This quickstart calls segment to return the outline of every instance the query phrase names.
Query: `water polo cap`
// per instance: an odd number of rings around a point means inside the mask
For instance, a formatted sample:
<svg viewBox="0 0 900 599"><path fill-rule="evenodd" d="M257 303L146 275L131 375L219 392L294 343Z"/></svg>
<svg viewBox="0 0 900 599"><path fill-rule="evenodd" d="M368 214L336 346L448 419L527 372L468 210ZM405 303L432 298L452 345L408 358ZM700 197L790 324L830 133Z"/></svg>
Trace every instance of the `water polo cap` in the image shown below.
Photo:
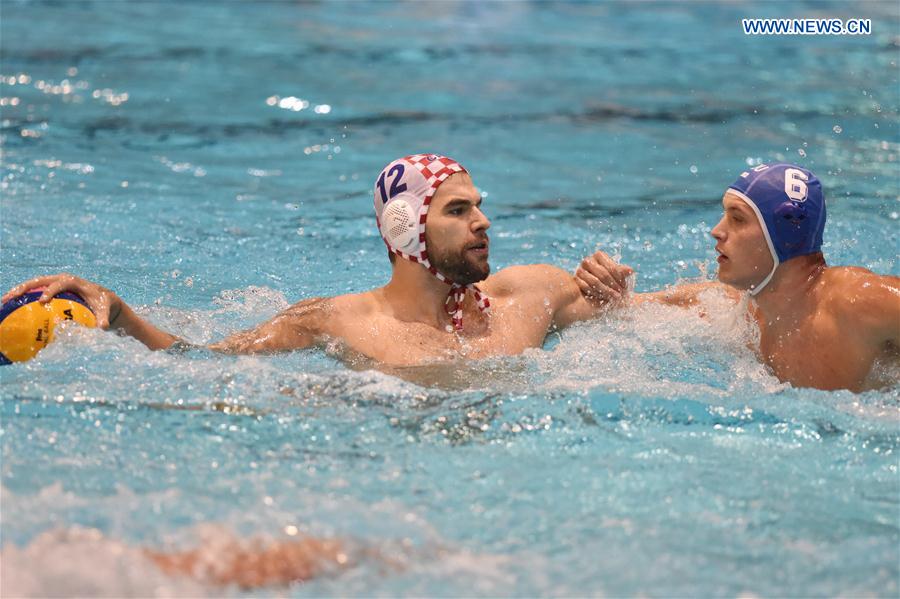
<svg viewBox="0 0 900 599"><path fill-rule="evenodd" d="M826 209L821 183L811 171L793 164L762 164L744 173L727 189L743 200L753 209L761 226L769 249L774 261L773 269L762 282L751 289L750 294L755 296L770 282L779 264L793 258L821 251L823 233L826 217Z"/></svg>
<svg viewBox="0 0 900 599"><path fill-rule="evenodd" d="M374 186L374 205L377 223L382 237L389 250L400 257L422 265L437 278L451 286L445 305L455 330L462 330L462 307L466 291L471 292L480 310L489 313L490 301L474 284L458 285L435 269L429 261L426 245L425 227L430 203L439 186L454 173L468 173L466 169L452 158L434 154L417 154L394 160L383 169Z"/></svg>

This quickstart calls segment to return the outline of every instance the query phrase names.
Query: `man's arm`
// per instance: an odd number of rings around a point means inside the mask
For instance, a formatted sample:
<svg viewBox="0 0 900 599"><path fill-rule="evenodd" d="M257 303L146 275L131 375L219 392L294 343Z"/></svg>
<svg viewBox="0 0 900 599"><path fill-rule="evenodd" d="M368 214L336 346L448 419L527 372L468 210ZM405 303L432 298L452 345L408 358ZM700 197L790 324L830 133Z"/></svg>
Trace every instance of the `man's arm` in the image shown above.
<svg viewBox="0 0 900 599"><path fill-rule="evenodd" d="M553 327L559 329L578 322L598 317L613 307L622 304L628 296L628 279L635 273L629 266L618 263L602 251L597 251L590 257L583 260L574 277L568 273L553 267L554 273L548 273L549 277L558 279L558 286L560 290L559 299L553 319Z"/></svg>
<svg viewBox="0 0 900 599"><path fill-rule="evenodd" d="M191 344L159 328L138 316L126 303L113 292L95 283L65 273L32 279L14 287L2 297L2 303L35 288L45 288L39 301L45 303L61 292L68 291L76 293L83 299L94 314L99 328L119 331L140 341L152 350L167 349L178 343L190 347ZM250 330L239 333L209 346L211 350L226 353L253 353L305 348L314 344L324 332L324 327L327 320L325 316L329 302L320 298L301 302L289 308L270 320Z"/></svg>
<svg viewBox="0 0 900 599"><path fill-rule="evenodd" d="M181 339L162 330L142 319L113 292L97 284L67 273L34 278L15 286L0 298L3 303L34 289L44 289L38 302L47 303L55 296L66 291L75 293L83 299L95 316L98 328L105 330L117 330L137 339L153 350L166 349Z"/></svg>
<svg viewBox="0 0 900 599"><path fill-rule="evenodd" d="M700 294L710 289L717 289L722 291L733 300L738 301L741 294L738 290L718 282L707 282L684 284L649 293L618 292L609 282L610 263L615 264L604 252L597 252L593 255L585 258L575 273L575 278L582 293L588 302L602 308L609 305L638 305L645 302L652 302L681 307L690 307L698 304Z"/></svg>
<svg viewBox="0 0 900 599"><path fill-rule="evenodd" d="M862 268L841 268L841 284L833 286L832 302L835 306L841 330L856 330L863 334L873 345L880 346L890 345L900 351L900 277L878 275Z"/></svg>
<svg viewBox="0 0 900 599"><path fill-rule="evenodd" d="M714 281L706 281L708 282L692 283L672 286L656 292L638 293L631 294L630 304L637 305L646 302L651 302L680 307L691 307L700 304L699 296L704 292L711 289L716 289L724 292L726 296L737 302L740 298L740 292L730 286Z"/></svg>
<svg viewBox="0 0 900 599"><path fill-rule="evenodd" d="M557 267L544 264L508 267L493 277L494 288L491 292L501 294L513 292L531 297L537 305L542 305L551 317L551 328L564 328L576 322L593 318L603 313L616 302L620 300L625 289L626 279L632 272L629 267L617 264L606 256L602 269L593 279L603 286L603 297L595 297L592 301L588 301L583 294L576 279L572 275Z"/></svg>
<svg viewBox="0 0 900 599"><path fill-rule="evenodd" d="M585 296L578 279L560 269L555 269L559 272L554 273L551 277L557 280L557 286L559 290L558 299L554 313L552 326L556 329L562 329L578 322L595 318L605 313L612 308L622 303L627 293L627 283L624 281L606 285L602 295L595 295L589 299Z"/></svg>
<svg viewBox="0 0 900 599"><path fill-rule="evenodd" d="M331 310L331 301L327 298L314 298L299 302L280 313L270 320L252 329L234 334L222 341L208 346L213 351L233 354L266 353L287 350L308 348L318 342L324 334L328 314Z"/></svg>

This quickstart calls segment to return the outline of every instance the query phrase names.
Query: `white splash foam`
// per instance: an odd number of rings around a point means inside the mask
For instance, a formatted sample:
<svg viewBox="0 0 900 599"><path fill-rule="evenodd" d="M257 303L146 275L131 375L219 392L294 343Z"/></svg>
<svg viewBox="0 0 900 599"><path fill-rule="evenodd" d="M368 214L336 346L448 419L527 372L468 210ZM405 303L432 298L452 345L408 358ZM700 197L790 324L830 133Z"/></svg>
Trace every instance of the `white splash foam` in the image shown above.
<svg viewBox="0 0 900 599"><path fill-rule="evenodd" d="M244 315L258 316L264 318L286 308L290 305L283 292L266 287L250 286L244 289L223 290L218 297L213 299L213 303L221 307L211 313L218 314L233 312Z"/></svg>
<svg viewBox="0 0 900 599"><path fill-rule="evenodd" d="M701 307L688 309L649 303L612 313L602 319L577 326L565 332L560 343L554 351L538 361L548 376L546 389L581 389L598 386L621 392L658 395L664 397L687 396L702 397L727 395L745 385L770 387L774 380L749 347L755 345L758 333L745 317L746 304L736 305L719 292L711 290L701 295Z"/></svg>

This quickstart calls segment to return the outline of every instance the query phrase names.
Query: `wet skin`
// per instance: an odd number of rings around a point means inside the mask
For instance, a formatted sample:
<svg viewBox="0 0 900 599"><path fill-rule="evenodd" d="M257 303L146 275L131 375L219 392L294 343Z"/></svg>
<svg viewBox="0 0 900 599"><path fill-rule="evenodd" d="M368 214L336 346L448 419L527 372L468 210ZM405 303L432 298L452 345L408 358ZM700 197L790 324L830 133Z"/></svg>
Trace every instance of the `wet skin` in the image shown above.
<svg viewBox="0 0 900 599"><path fill-rule="evenodd" d="M759 325L760 343L756 350L760 358L780 380L798 387L812 387L825 390L847 389L857 391L894 384L900 363L900 277L878 275L860 267L828 267L821 253L793 258L779 265L773 278L748 305L748 316ZM723 217L711 232L719 255L718 283L684 285L653 293L633 294L630 304L652 301L684 307L699 305L701 293L716 286L736 301L770 272L774 262L768 250L762 229L754 213L739 197L726 192L723 198ZM576 275L582 288L589 297L604 297L604 290L594 283L594 271L603 271L596 263L595 257L585 259Z"/></svg>
<svg viewBox="0 0 900 599"><path fill-rule="evenodd" d="M454 331L444 305L449 288L420 265L398 257L393 263L391 279L386 286L361 293L301 301L263 324L208 346L213 350L228 353L262 353L331 345L389 366L411 366L435 361L517 354L528 348L540 347L549 331L602 314L609 306L608 300L586 301L572 275L550 265L512 266L489 276L489 221L481 209L481 196L466 173L457 173L448 178L433 196L426 225L426 241L435 265L458 269L459 275L472 277L464 283L480 280L479 286L491 299L490 315L479 311L468 293L463 305L463 330ZM13 297L39 285L47 287L41 302L63 291L73 291L82 296L94 312L101 328L111 328L136 338L152 349L165 349L185 342L142 319L112 291L69 274L35 278L13 288L3 298ZM607 284L620 294L630 268L609 263Z"/></svg>

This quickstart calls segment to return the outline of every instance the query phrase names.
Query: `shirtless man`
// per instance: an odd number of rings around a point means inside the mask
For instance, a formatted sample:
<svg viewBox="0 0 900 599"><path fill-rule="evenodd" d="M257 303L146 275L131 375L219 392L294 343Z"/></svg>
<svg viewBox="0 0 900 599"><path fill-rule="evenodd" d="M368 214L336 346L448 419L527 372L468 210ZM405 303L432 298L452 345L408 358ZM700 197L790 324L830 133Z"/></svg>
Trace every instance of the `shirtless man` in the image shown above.
<svg viewBox="0 0 900 599"><path fill-rule="evenodd" d="M230 353L256 353L305 348L337 340L351 353L360 354L386 365L403 366L457 358L474 358L522 353L526 348L540 347L549 331L598 315L607 308L603 301L587 302L571 274L549 265L513 266L489 276L489 221L481 210L481 197L465 169L450 158L434 155L413 155L390 162L377 180L374 191L375 217L392 261L392 277L386 286L358 294L304 300L255 328L211 345L210 349ZM305 580L325 570L347 564L340 541L311 538L247 546L235 544L224 556L209 564L202 549L173 553L145 550L145 555L167 574L189 576L216 585L236 584L248 588ZM93 311L99 327L134 336L154 351L186 342L142 319L111 290L66 273L32 279L16 286L1 298L4 302L36 287L46 287L40 301L45 302L65 290L79 294ZM603 271L616 288L622 289L631 269L617 264Z"/></svg>
<svg viewBox="0 0 900 599"><path fill-rule="evenodd" d="M821 248L826 213L821 184L812 172L792 164L761 165L742 174L723 194L724 216L711 232L717 243L719 284L714 282L677 286L660 292L633 295L628 303L635 304L650 300L683 307L698 305L700 292L717 286L736 301L749 291L749 315L758 325L760 333L759 357L781 381L800 387L812 387L825 390L846 389L858 392L876 386L898 382L880 380L877 365L900 367L900 277L882 276L860 267L827 267ZM584 260L576 273L579 285L588 298L621 299L603 281L609 282L609 258L601 252Z"/></svg>
<svg viewBox="0 0 900 599"><path fill-rule="evenodd" d="M481 209L481 197L465 169L450 157L420 154L397 159L384 168L373 189L376 220L392 261L392 279L383 287L361 293L302 301L255 328L211 345L209 349L229 353L251 353L298 349L338 340L348 353L362 355L388 366L408 366L430 361L518 354L528 348L540 347L549 331L598 315L608 305L602 301L586 302L571 274L549 265L511 266L489 277L489 221ZM31 279L13 288L2 298L4 302L33 288L46 287L40 302L66 290L80 294L94 313L99 326L131 335L156 351L184 342L141 318L112 291L72 275L62 274ZM631 269L617 265L608 269L620 287Z"/></svg>

